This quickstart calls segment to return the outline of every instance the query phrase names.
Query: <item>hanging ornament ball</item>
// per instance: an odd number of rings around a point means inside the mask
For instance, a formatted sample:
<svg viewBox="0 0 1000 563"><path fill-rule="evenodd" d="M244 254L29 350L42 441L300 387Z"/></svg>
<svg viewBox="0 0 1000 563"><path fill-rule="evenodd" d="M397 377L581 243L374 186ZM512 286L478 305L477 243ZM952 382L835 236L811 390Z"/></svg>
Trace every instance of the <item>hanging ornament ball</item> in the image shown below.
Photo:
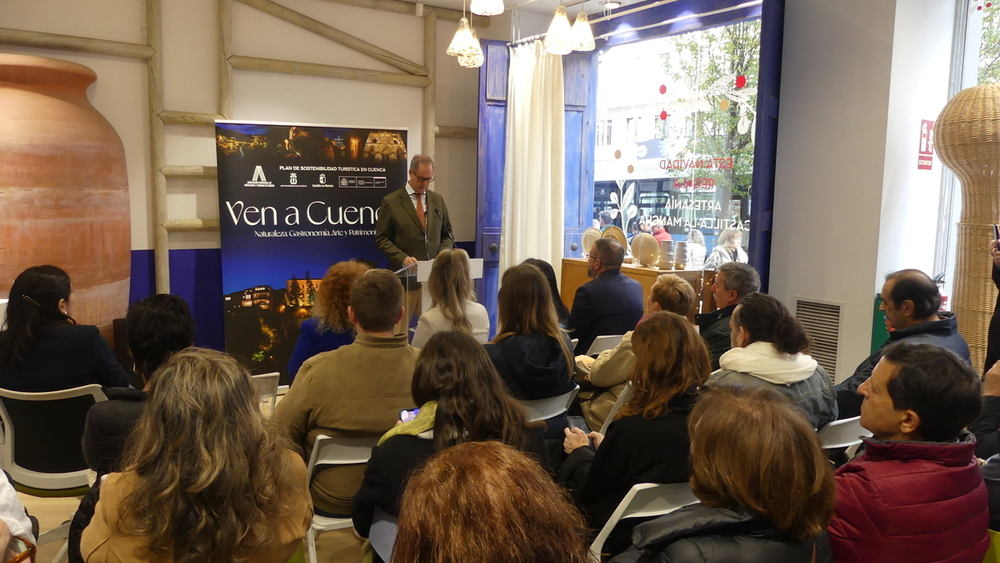
<svg viewBox="0 0 1000 563"><path fill-rule="evenodd" d="M668 113L665 111L661 111L660 115L660 119L662 120L666 120L668 116Z"/></svg>
<svg viewBox="0 0 1000 563"><path fill-rule="evenodd" d="M616 150L614 154L615 159L620 159L621 157L621 150Z"/></svg>
<svg viewBox="0 0 1000 563"><path fill-rule="evenodd" d="M992 7L992 3L991 2L987 2L986 5L987 8Z"/></svg>
<svg viewBox="0 0 1000 563"><path fill-rule="evenodd" d="M634 171L634 167L633 165L629 165L627 168L627 172L631 175Z"/></svg>
<svg viewBox="0 0 1000 563"><path fill-rule="evenodd" d="M977 6L976 9L978 10L982 10L982 6Z"/></svg>
<svg viewBox="0 0 1000 563"><path fill-rule="evenodd" d="M737 89L739 89L743 88L746 84L746 77L742 75L736 77L736 79L735 84Z"/></svg>
<svg viewBox="0 0 1000 563"><path fill-rule="evenodd" d="M723 99L719 104L719 109L724 111L729 109L730 103L728 99Z"/></svg>
<svg viewBox="0 0 1000 563"><path fill-rule="evenodd" d="M660 85L659 89L659 93L662 95L666 93L667 89L668 88L664 85Z"/></svg>

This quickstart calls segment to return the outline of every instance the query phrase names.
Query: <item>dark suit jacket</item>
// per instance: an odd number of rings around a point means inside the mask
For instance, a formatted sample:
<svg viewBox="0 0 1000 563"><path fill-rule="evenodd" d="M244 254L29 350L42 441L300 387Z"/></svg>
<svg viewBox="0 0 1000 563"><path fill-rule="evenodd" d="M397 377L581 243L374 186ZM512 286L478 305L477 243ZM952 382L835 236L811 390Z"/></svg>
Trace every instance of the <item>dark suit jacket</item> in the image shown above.
<svg viewBox="0 0 1000 563"><path fill-rule="evenodd" d="M597 336L604 335L622 335L626 332L634 329L644 312L643 291L639 283L622 274L620 270L608 270L600 274L597 278L586 283L577 289L570 314L566 322L571 337L579 339L575 350L575 354L585 354Z"/></svg>
<svg viewBox="0 0 1000 563"><path fill-rule="evenodd" d="M429 190L426 193L426 211L427 231L426 236L417 216L415 208L405 187L386 195L381 202L377 224L376 241L379 248L389 259L388 269L395 271L401 268L403 260L408 256L412 256L419 260L434 259L441 250L454 247L454 242L451 236L451 225L446 205L442 196Z"/></svg>
<svg viewBox="0 0 1000 563"><path fill-rule="evenodd" d="M46 392L68 389L96 383L104 387L129 387L127 375L96 326L82 325L65 325L54 329L51 333L43 336L25 352L20 363L13 369L0 372L0 388L22 392Z"/></svg>

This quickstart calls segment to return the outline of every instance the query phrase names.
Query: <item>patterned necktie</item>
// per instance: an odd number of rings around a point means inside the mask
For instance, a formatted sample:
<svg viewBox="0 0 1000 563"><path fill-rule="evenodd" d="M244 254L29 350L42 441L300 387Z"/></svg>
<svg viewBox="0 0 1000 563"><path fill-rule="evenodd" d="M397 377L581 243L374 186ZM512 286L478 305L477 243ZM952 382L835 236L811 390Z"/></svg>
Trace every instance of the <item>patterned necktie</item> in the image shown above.
<svg viewBox="0 0 1000 563"><path fill-rule="evenodd" d="M423 203L422 202L423 198L423 194L417 194L416 212L422 228L426 231L426 217Z"/></svg>

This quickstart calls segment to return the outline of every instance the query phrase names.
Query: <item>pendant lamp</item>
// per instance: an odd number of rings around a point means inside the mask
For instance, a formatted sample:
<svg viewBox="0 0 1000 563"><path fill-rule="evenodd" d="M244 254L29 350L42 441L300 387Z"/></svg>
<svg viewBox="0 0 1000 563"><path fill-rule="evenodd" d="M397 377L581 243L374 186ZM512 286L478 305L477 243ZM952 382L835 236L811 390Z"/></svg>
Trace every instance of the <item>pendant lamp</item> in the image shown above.
<svg viewBox="0 0 1000 563"><path fill-rule="evenodd" d="M478 45L477 41L467 19L463 16L460 20L458 29L445 53L450 56L458 56L473 53Z"/></svg>
<svg viewBox="0 0 1000 563"><path fill-rule="evenodd" d="M573 36L565 7L560 5L556 10L552 21L546 34L544 42L545 48L548 53L558 55L565 55L570 53L573 49Z"/></svg>
<svg viewBox="0 0 1000 563"><path fill-rule="evenodd" d="M584 51L588 52L594 50L596 45L586 12L581 11L578 15L571 29L571 33L573 38L573 50L578 51Z"/></svg>
<svg viewBox="0 0 1000 563"><path fill-rule="evenodd" d="M472 0L469 9L473 14L485 16L493 16L502 14L505 8L503 0Z"/></svg>

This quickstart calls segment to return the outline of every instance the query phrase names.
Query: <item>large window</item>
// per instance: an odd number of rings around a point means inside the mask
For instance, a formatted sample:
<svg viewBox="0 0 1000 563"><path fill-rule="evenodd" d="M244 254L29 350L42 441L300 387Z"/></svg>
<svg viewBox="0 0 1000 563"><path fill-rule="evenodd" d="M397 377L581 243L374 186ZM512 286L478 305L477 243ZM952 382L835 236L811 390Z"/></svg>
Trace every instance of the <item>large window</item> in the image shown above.
<svg viewBox="0 0 1000 563"><path fill-rule="evenodd" d="M704 233L710 252L719 233L728 227L743 231L742 243L745 248L749 242L750 200L760 43L760 19L756 19L608 48L598 55L597 136L595 154L594 216L595 227L602 211L610 211L614 223L629 235L661 224L675 240L685 240L693 228Z"/></svg>

